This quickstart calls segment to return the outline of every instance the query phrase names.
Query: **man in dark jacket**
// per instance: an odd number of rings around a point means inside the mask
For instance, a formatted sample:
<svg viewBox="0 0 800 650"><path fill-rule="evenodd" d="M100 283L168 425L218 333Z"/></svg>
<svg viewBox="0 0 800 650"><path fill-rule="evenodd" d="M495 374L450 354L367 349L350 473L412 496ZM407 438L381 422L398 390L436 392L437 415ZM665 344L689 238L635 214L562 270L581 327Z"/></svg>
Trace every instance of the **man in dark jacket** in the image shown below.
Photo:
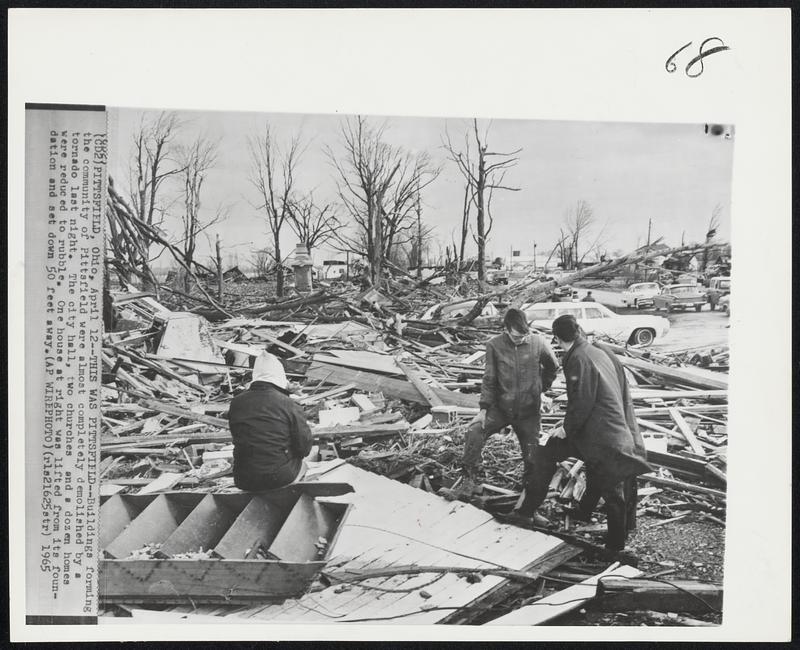
<svg viewBox="0 0 800 650"><path fill-rule="evenodd" d="M229 417L234 446L233 463L234 483L239 489L256 492L274 489L285 486L300 479L307 469L302 459L309 454L312 444L311 432L302 410L288 395L288 384L283 367L275 356L265 352L256 359L253 370L253 380L247 390L234 398L231 403Z"/></svg>
<svg viewBox="0 0 800 650"><path fill-rule="evenodd" d="M549 389L556 375L558 363L552 349L541 335L531 333L524 312L511 307L504 316L504 333L491 339L486 345L485 367L479 404L480 412L466 432L463 460L463 480L456 491L444 491L445 495L455 499L467 497L478 490L478 477L482 451L488 437L511 424L518 439L524 463L524 481L529 481L531 472L530 449L536 445L540 426L541 393Z"/></svg>
<svg viewBox="0 0 800 650"><path fill-rule="evenodd" d="M571 456L584 460L587 468L587 493L580 509L592 509L601 495L606 504L607 526L606 548L613 553L622 551L632 522L628 505L634 502L636 476L652 470L645 460L644 446L637 428L630 427L635 423L635 415L621 365L610 350L589 344L573 316L567 315L555 319L552 331L565 353L563 362L568 401L563 426L558 428L544 446L538 444L533 453L533 477L520 510L522 514L532 516L545 498L549 482L559 461Z"/></svg>

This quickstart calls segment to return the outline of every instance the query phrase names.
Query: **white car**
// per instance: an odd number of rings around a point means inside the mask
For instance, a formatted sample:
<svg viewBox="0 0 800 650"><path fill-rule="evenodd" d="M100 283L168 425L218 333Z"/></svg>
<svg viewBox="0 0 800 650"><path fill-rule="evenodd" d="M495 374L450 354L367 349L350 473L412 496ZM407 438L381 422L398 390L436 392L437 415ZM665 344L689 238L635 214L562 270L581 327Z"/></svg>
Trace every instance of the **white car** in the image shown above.
<svg viewBox="0 0 800 650"><path fill-rule="evenodd" d="M653 305L653 297L661 292L661 286L656 282L644 282L632 284L621 295L623 305L638 309L642 307Z"/></svg>
<svg viewBox="0 0 800 650"><path fill-rule="evenodd" d="M441 320L457 319L466 315L476 305L476 300L464 300L466 301L445 305L442 309L439 318ZM496 316L498 312L493 303L488 303L481 312L481 316L489 317ZM435 313L440 305L437 304L426 311L420 318L420 320L432 320Z"/></svg>
<svg viewBox="0 0 800 650"><path fill-rule="evenodd" d="M554 318L566 314L572 314L586 333L602 334L621 342L645 346L651 344L656 337L664 337L669 330L670 324L666 318L648 315L618 315L600 303L591 302L565 303L543 302L524 305L523 310L532 325L550 330Z"/></svg>

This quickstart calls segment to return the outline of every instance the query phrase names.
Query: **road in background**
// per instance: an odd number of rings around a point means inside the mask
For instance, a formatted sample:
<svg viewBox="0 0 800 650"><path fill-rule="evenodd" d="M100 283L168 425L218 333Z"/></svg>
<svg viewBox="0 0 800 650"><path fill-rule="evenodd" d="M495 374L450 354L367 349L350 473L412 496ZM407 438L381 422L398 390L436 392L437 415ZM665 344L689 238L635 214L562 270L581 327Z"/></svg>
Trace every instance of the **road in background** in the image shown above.
<svg viewBox="0 0 800 650"><path fill-rule="evenodd" d="M670 321L670 330L663 339L657 338L649 348L655 351L664 352L674 352L697 348L725 347L729 345L729 332L730 318L721 311L711 311L707 305L699 312L692 310L683 312L679 311L669 313L663 311L656 312L652 308L639 310L627 308L617 308L613 310L620 314L650 314L665 317Z"/></svg>

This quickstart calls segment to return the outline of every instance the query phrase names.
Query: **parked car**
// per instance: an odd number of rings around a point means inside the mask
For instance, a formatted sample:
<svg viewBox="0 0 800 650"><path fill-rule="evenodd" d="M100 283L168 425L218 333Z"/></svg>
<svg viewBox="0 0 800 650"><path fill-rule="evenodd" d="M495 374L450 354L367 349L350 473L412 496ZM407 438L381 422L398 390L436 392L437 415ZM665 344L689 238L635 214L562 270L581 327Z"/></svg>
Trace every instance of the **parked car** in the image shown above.
<svg viewBox="0 0 800 650"><path fill-rule="evenodd" d="M683 273L678 276L674 283L675 284L680 284L703 285L703 279L702 274L698 273Z"/></svg>
<svg viewBox="0 0 800 650"><path fill-rule="evenodd" d="M476 300L466 300L464 301L447 305L442 308L439 318L442 320L455 319L465 316L476 304ZM488 303L481 312L481 316L492 317L498 314L496 307L492 303ZM426 311L420 318L422 320L432 320L434 314L440 305L438 303Z"/></svg>
<svg viewBox="0 0 800 650"><path fill-rule="evenodd" d="M651 344L656 337L664 337L670 329L669 321L663 317L648 315L618 315L600 303L588 302L566 303L543 302L524 305L523 310L532 325L549 330L555 318L565 314L573 314L586 333L602 334L622 342L646 346Z"/></svg>
<svg viewBox="0 0 800 650"><path fill-rule="evenodd" d="M644 282L632 284L622 293L622 301L623 305L632 307L637 309L648 306L652 306L654 296L660 293L661 287L657 282Z"/></svg>
<svg viewBox="0 0 800 650"><path fill-rule="evenodd" d="M686 310L693 307L698 313L706 302L705 293L698 284L675 284L664 287L659 294L653 298L653 305L656 310L664 309L668 312L678 309Z"/></svg>
<svg viewBox="0 0 800 650"><path fill-rule="evenodd" d="M486 278L488 283L496 285L504 284L505 285L509 284L509 271L504 269L488 269L486 273Z"/></svg>
<svg viewBox="0 0 800 650"><path fill-rule="evenodd" d="M722 296L721 296L718 302L718 305L723 312L728 316L730 316L730 294L728 293Z"/></svg>
<svg viewBox="0 0 800 650"><path fill-rule="evenodd" d="M552 293L559 301L576 302L579 300L579 294L578 290L569 285L562 285L553 289Z"/></svg>
<svg viewBox="0 0 800 650"><path fill-rule="evenodd" d="M711 278L706 295L711 311L715 310L717 305L722 297L730 293L730 277L719 276Z"/></svg>

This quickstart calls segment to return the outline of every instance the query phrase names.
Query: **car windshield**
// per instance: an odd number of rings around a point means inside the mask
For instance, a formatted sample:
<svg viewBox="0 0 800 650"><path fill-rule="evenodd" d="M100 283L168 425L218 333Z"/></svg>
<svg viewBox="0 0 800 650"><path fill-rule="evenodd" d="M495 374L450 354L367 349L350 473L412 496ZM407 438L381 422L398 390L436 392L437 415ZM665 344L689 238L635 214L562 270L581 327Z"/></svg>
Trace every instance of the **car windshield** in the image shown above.
<svg viewBox="0 0 800 650"><path fill-rule="evenodd" d="M674 295L686 295L691 294L696 292L695 288L688 286L679 286L671 289L670 292Z"/></svg>
<svg viewBox="0 0 800 650"><path fill-rule="evenodd" d="M658 285L655 283L648 283L644 284L639 284L632 287L634 291L648 291L658 289Z"/></svg>
<svg viewBox="0 0 800 650"><path fill-rule="evenodd" d="M593 307L586 307L586 319L595 319L607 317L599 308Z"/></svg>
<svg viewBox="0 0 800 650"><path fill-rule="evenodd" d="M555 318L555 309L537 309L535 310L528 310L526 313L530 320L551 320Z"/></svg>
<svg viewBox="0 0 800 650"><path fill-rule="evenodd" d="M718 288L721 289L730 289L731 284L729 280L723 280L725 281L720 281L718 284Z"/></svg>
<svg viewBox="0 0 800 650"><path fill-rule="evenodd" d="M558 316L564 315L568 315L566 314L572 315L576 318L581 318L582 316L581 311L583 310L579 307L572 308L558 308Z"/></svg>

